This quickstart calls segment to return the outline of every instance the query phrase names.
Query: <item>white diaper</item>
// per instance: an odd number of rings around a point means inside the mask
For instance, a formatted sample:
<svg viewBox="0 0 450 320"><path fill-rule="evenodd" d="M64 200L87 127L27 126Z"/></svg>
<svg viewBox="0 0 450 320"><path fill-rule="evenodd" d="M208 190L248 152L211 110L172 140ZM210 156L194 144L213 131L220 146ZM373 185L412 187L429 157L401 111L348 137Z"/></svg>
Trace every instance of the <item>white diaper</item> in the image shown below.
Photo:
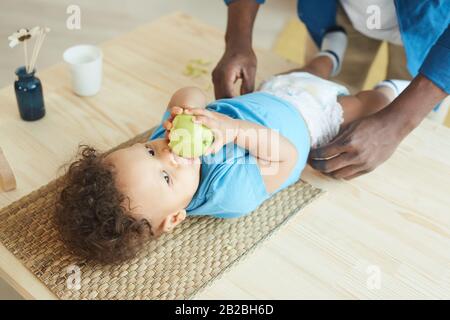
<svg viewBox="0 0 450 320"><path fill-rule="evenodd" d="M296 107L304 119L309 129L312 147L317 147L325 144L331 141L339 132L340 126L343 121L343 111L341 106L337 101L337 97L341 95L348 95L349 91L343 86L338 84L318 77L306 72L294 72L284 75L280 75L271 77L261 85L260 91L269 93L285 100L286 100Z"/></svg>

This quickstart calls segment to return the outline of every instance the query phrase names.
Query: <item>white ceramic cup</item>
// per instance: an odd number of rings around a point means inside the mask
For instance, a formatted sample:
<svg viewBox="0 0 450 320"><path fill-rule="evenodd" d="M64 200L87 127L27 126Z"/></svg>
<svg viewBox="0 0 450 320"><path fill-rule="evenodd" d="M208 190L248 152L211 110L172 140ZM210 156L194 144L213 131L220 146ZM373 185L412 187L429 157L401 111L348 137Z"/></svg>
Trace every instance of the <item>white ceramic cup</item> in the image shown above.
<svg viewBox="0 0 450 320"><path fill-rule="evenodd" d="M72 86L75 93L81 96L92 96L98 93L101 87L102 77L102 57L103 57L101 49L92 45L78 45L66 49L63 54L63 59L69 66L72 77Z"/></svg>

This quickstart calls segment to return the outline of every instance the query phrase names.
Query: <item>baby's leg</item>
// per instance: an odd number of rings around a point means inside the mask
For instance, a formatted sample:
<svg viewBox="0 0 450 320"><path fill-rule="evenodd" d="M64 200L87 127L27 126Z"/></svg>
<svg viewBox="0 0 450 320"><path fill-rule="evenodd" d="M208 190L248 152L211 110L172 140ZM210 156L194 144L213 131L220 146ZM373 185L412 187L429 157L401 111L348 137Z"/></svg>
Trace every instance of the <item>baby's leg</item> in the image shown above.
<svg viewBox="0 0 450 320"><path fill-rule="evenodd" d="M362 91L353 96L342 96L337 98L343 109L344 125L375 113L381 110L389 104L395 97L395 93L388 87L378 87L377 89Z"/></svg>
<svg viewBox="0 0 450 320"><path fill-rule="evenodd" d="M283 74L294 72L308 72L324 79L328 79L332 76L336 76L339 72L341 68L341 62L344 56L347 44L347 36L345 30L337 25L327 30L323 37L321 45L320 52L302 68L289 71Z"/></svg>
<svg viewBox="0 0 450 320"><path fill-rule="evenodd" d="M311 74L315 75L324 79L329 79L333 70L333 63L331 59L327 56L316 56L311 60L304 66L297 71L307 72Z"/></svg>
<svg viewBox="0 0 450 320"><path fill-rule="evenodd" d="M278 75L282 75L287 74L294 72L307 72L311 74L315 75L324 79L329 79L333 70L333 63L331 59L327 56L316 56L305 65L298 69L289 70L289 71L278 74Z"/></svg>

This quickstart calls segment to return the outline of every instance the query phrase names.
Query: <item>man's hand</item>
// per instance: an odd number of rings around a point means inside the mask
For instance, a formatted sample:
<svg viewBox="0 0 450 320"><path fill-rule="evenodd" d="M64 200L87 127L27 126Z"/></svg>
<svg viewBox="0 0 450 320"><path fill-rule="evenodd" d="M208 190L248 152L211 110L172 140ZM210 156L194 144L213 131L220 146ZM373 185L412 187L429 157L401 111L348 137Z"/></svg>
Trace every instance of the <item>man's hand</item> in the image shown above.
<svg viewBox="0 0 450 320"><path fill-rule="evenodd" d="M338 179L342 178L347 179L351 179L371 171L390 157L401 141L400 135L397 133L396 126L386 120L380 119L379 115L376 114L352 123L346 128L328 145L312 150L309 157L309 162L312 167L326 174Z"/></svg>
<svg viewBox="0 0 450 320"><path fill-rule="evenodd" d="M257 61L256 56L251 48L244 49L238 48L233 48L231 49L227 49L214 70L213 69L212 78L214 85L215 95L216 99L233 97L237 95L233 90L235 82L241 79L242 81L240 90L240 94L250 93L254 90Z"/></svg>
<svg viewBox="0 0 450 320"><path fill-rule="evenodd" d="M227 98L233 97L237 95L233 90L235 82L242 79L240 94L251 93L254 89L257 60L252 47L252 35L254 22L260 5L254 0L234 0L228 6L228 11L227 28L225 38L225 51L221 59L213 71L212 76L216 99Z"/></svg>
<svg viewBox="0 0 450 320"><path fill-rule="evenodd" d="M371 171L390 157L400 143L414 128L418 126L425 116L433 109L435 105L446 97L447 93L438 87L430 80L419 74L413 80L403 93L394 100L389 106L375 114L352 123L346 128L328 145L312 150L309 157L309 162L312 167L335 178L351 179Z"/></svg>

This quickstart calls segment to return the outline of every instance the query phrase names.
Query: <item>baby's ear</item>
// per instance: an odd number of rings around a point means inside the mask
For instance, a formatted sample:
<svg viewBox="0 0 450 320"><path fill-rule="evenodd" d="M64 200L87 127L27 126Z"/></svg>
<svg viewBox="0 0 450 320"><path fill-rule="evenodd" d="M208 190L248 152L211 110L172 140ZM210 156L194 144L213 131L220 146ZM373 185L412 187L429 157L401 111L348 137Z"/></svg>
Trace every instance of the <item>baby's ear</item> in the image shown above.
<svg viewBox="0 0 450 320"><path fill-rule="evenodd" d="M174 213L168 215L164 220L162 224L162 231L165 232L170 232L181 222L186 218L186 210L182 209Z"/></svg>

